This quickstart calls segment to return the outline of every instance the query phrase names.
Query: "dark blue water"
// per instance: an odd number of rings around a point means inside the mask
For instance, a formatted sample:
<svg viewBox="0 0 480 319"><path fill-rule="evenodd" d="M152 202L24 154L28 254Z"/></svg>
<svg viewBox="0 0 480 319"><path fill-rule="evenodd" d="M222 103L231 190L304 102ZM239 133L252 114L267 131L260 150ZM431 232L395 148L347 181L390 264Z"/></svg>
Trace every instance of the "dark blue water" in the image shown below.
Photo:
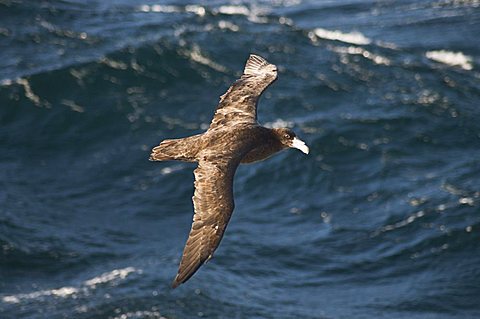
<svg viewBox="0 0 480 319"><path fill-rule="evenodd" d="M480 318L480 2L476 0L380 1L205 1L194 4L185 1L1 0L0 13L0 318ZM192 220L193 164L171 162L153 163L148 161L149 150L163 139L197 134L207 128L219 97L239 75L250 52L260 54L279 66L279 79L260 100L259 119L262 124L290 126L310 145L310 156L291 149L259 164L240 167L235 178L236 211L215 257L189 281L174 291L170 289Z"/></svg>

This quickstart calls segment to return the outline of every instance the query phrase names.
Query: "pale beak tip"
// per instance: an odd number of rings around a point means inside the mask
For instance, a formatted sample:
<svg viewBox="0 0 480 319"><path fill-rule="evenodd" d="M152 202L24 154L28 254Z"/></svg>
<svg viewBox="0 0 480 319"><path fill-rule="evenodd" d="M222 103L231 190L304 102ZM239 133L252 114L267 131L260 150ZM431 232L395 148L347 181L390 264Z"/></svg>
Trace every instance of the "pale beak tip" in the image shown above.
<svg viewBox="0 0 480 319"><path fill-rule="evenodd" d="M308 155L309 153L309 147L305 145L304 147L299 150L301 151L305 154Z"/></svg>
<svg viewBox="0 0 480 319"><path fill-rule="evenodd" d="M295 138L293 140L292 147L295 148L296 148L303 152L303 153L308 155L309 153L309 148L302 140Z"/></svg>

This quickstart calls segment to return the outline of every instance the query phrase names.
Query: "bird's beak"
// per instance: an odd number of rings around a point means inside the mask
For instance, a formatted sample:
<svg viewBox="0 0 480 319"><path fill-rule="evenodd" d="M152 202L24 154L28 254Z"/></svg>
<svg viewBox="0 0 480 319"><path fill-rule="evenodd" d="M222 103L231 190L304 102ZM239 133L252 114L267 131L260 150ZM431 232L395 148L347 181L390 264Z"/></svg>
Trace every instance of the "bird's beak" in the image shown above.
<svg viewBox="0 0 480 319"><path fill-rule="evenodd" d="M301 140L296 137L292 140L292 145L289 147L294 148L296 148L303 152L303 153L308 154L309 154L309 147Z"/></svg>

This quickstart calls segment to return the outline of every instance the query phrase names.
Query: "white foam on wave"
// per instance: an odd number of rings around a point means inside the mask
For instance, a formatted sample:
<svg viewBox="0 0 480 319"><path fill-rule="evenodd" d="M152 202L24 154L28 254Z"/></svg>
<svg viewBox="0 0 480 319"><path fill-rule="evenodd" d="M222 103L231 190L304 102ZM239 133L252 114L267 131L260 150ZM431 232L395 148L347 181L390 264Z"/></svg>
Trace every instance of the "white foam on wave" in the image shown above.
<svg viewBox="0 0 480 319"><path fill-rule="evenodd" d="M218 27L223 30L227 29L233 32L238 32L240 28L239 27L239 26L232 23L228 21L222 20L218 22Z"/></svg>
<svg viewBox="0 0 480 319"><path fill-rule="evenodd" d="M149 310L146 310L142 311L128 312L117 316L112 319L134 319L139 318L137 319L144 318L152 318L163 319L167 319L166 317L162 316L158 310L154 310L150 311Z"/></svg>
<svg viewBox="0 0 480 319"><path fill-rule="evenodd" d="M101 274L101 275L88 280L83 283L85 286L94 287L99 284L101 284L111 282L120 279L122 279L126 278L129 274L137 271L138 272L134 267L126 267L128 268L120 269L115 269L109 272Z"/></svg>
<svg viewBox="0 0 480 319"><path fill-rule="evenodd" d="M268 122L264 124L265 127L270 128L284 128L284 127L288 128L292 128L294 125L294 123L290 121L286 121L282 119L276 119L276 120L272 122Z"/></svg>
<svg viewBox="0 0 480 319"><path fill-rule="evenodd" d="M51 106L49 102L45 100L42 100L38 95L34 93L30 85L29 81L25 78L17 78L16 83L22 86L23 86L25 92L25 96L37 106L44 106L48 108Z"/></svg>
<svg viewBox="0 0 480 319"><path fill-rule="evenodd" d="M104 57L100 59L100 63L104 64L111 68L119 70L124 70L128 69L128 65L126 63L107 58L108 57Z"/></svg>
<svg viewBox="0 0 480 319"><path fill-rule="evenodd" d="M268 19L262 16L268 11L265 7L261 8L256 6L250 8L243 5L223 5L216 8L211 9L211 13L215 14L234 15L242 15L247 17L249 21L257 23L264 23L268 22ZM193 13L203 17L207 12L207 8L203 6L194 4L183 6L172 5L154 4L150 5L144 4L137 7L137 11L148 13Z"/></svg>
<svg viewBox="0 0 480 319"><path fill-rule="evenodd" d="M71 110L77 112L81 113L85 112L85 111L84 107L83 107L75 102L76 101L66 99L62 99L60 103L66 106L70 107Z"/></svg>
<svg viewBox="0 0 480 319"><path fill-rule="evenodd" d="M382 227L378 230L374 232L371 236L372 237L378 236L381 232L382 233L398 229L406 226L412 223L416 220L425 216L425 212L421 210L409 216L405 219L400 221L393 224L389 224Z"/></svg>
<svg viewBox="0 0 480 319"><path fill-rule="evenodd" d="M163 5L156 4L152 5L143 5L139 6L139 11L146 12L153 12L168 13L179 12L181 11L180 7L171 5Z"/></svg>
<svg viewBox="0 0 480 319"><path fill-rule="evenodd" d="M242 5L223 5L213 10L213 14L236 15L242 15L247 17L249 21L256 23L267 23L268 19L262 16L269 11L266 7L261 7L255 6L249 7Z"/></svg>
<svg viewBox="0 0 480 319"><path fill-rule="evenodd" d="M442 7L451 6L455 8L472 7L477 8L475 7L480 7L480 0L443 0L436 3L434 4L438 7Z"/></svg>
<svg viewBox="0 0 480 319"><path fill-rule="evenodd" d="M15 84L15 81L10 79L4 79L0 81L0 86L9 86L13 84L14 82Z"/></svg>
<svg viewBox="0 0 480 319"><path fill-rule="evenodd" d="M425 54L428 59L445 64L452 66L458 66L465 70L473 70L472 61L472 57L465 55L461 52L455 52L444 50L436 50L434 51L429 51Z"/></svg>
<svg viewBox="0 0 480 319"><path fill-rule="evenodd" d="M206 10L203 6L197 5L188 5L185 7L185 11L187 12L194 13L200 16L204 16L206 14Z"/></svg>
<svg viewBox="0 0 480 319"><path fill-rule="evenodd" d="M375 54L367 50L360 47L351 46L347 47L342 47L330 46L332 47L328 47L335 52L343 54L358 55L360 55L367 59L368 59L379 65L391 65L391 60L383 56Z"/></svg>
<svg viewBox="0 0 480 319"><path fill-rule="evenodd" d="M206 10L203 6L197 5L187 5L184 7L172 5L163 5L159 4L147 5L145 4L138 7L138 11L144 12L165 13L176 13L185 12L194 13L200 16L205 16Z"/></svg>
<svg viewBox="0 0 480 319"><path fill-rule="evenodd" d="M62 287L62 288L47 290L43 290L30 293L13 295L7 296L2 297L2 301L6 303L20 303L21 300L30 299L36 299L40 297L48 296L52 296L64 298L68 297L75 294L79 292L79 289L74 287Z"/></svg>
<svg viewBox="0 0 480 319"><path fill-rule="evenodd" d="M193 46L192 50L186 52L191 60L204 65L208 66L213 69L220 72L226 72L227 68L211 60L202 54L201 50L200 49L197 45Z"/></svg>
<svg viewBox="0 0 480 319"><path fill-rule="evenodd" d="M140 274L142 271L133 267L128 267L121 269L115 269L111 271L92 278L83 282L80 287L75 287L69 286L53 289L36 291L29 293L24 293L20 294L3 296L1 299L4 303L16 304L21 302L24 300L32 300L47 296L64 298L73 297L76 295L81 293L86 294L91 290L95 289L97 285L108 283L113 283L119 280L125 279L130 274L135 272Z"/></svg>
<svg viewBox="0 0 480 319"><path fill-rule="evenodd" d="M163 175L167 175L181 170L185 167L184 166L180 164L181 165L174 165L167 167L162 168L160 171L160 173Z"/></svg>
<svg viewBox="0 0 480 319"><path fill-rule="evenodd" d="M340 41L342 42L360 45L366 45L372 43L371 39L365 37L362 33L355 31L348 33L342 32L338 30L333 31L321 28L314 29L314 34L318 37L323 39Z"/></svg>
<svg viewBox="0 0 480 319"><path fill-rule="evenodd" d="M227 15L243 15L248 16L252 13L248 7L240 5L224 5L219 7L216 10L216 12Z"/></svg>

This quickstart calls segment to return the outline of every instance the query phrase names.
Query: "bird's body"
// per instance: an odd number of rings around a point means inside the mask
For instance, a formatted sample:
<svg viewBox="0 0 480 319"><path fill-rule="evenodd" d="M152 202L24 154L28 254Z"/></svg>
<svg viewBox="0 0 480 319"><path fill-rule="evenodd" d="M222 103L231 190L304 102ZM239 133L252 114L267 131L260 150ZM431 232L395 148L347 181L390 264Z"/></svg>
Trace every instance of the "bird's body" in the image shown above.
<svg viewBox="0 0 480 319"><path fill-rule="evenodd" d="M262 126L253 124L239 124L233 129L219 129L201 134L185 138L165 140L153 150L152 154L153 160L176 160L190 162L197 162L203 157L224 156L231 153L241 158L241 163L250 163L263 160L284 148L278 141L271 130ZM231 143L231 141L236 141L236 143ZM265 143L258 143L260 141Z"/></svg>
<svg viewBox="0 0 480 319"><path fill-rule="evenodd" d="M294 147L308 154L308 148L289 128L271 129L261 126L257 122L256 108L258 99L262 93L277 77L276 67L259 56L250 55L241 78L235 82L221 98L210 127L205 133L179 139L171 139L165 140L152 150L150 159L157 161L176 160L199 163L195 172L195 190L193 200L195 213L191 230L183 254L178 273L173 283L173 288L188 280L204 262L210 259L221 240L234 208L233 191L233 180L236 169L240 163L251 163L265 159L285 148Z"/></svg>

